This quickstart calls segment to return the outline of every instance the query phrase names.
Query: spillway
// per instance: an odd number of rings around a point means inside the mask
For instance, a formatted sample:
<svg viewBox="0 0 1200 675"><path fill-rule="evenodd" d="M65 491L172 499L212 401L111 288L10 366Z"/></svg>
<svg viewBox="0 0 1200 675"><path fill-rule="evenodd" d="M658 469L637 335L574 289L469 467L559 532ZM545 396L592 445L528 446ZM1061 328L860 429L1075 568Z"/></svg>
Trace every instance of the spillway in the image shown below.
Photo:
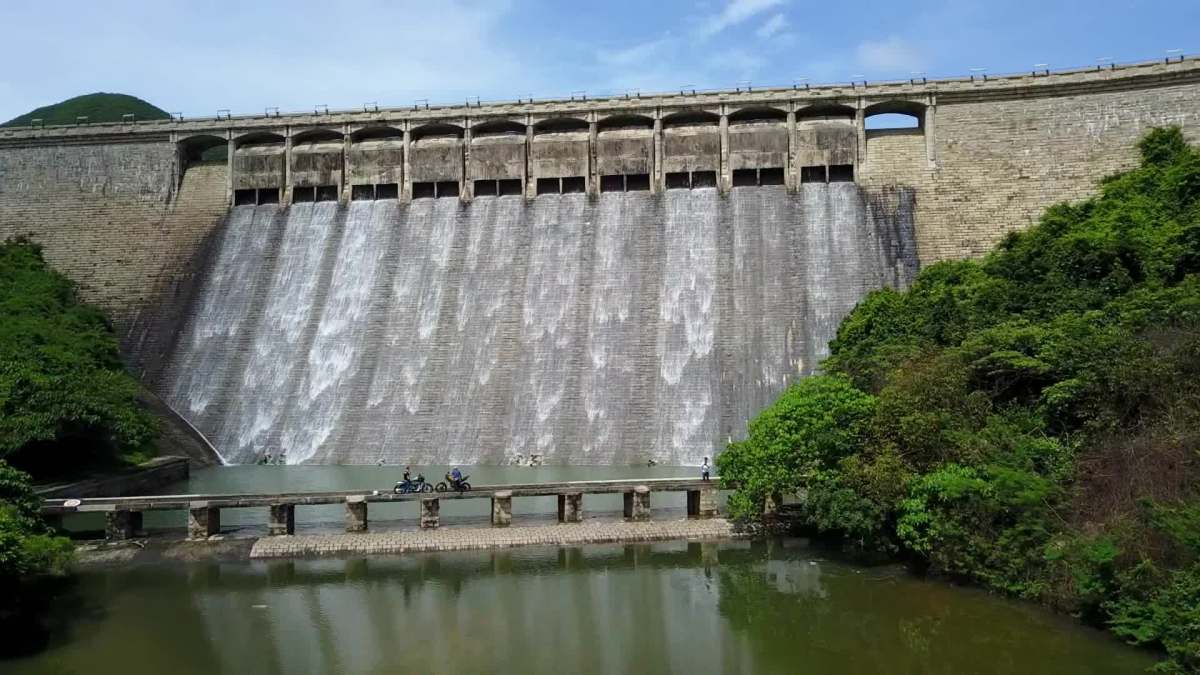
<svg viewBox="0 0 1200 675"><path fill-rule="evenodd" d="M804 184L794 195L781 186L737 187L725 196L712 189L556 195L479 197L466 204L454 199L386 200L233 207L216 240L158 389L180 412L214 441L226 462L247 464L269 453L292 463L500 463L522 461L581 464L694 464L745 433L746 422L791 382L814 371L841 319L867 291L886 285L904 286L916 271L911 192L869 197L854 183Z"/></svg>

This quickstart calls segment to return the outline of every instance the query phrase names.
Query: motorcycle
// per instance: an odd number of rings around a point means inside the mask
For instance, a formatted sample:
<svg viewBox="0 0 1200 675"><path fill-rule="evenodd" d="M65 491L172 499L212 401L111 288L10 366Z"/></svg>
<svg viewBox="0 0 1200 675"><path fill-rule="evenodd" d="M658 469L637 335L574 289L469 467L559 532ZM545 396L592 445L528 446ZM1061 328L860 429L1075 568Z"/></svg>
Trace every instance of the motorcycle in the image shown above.
<svg viewBox="0 0 1200 675"><path fill-rule="evenodd" d="M404 481L397 482L392 490L396 494L428 493L433 491L433 486L427 482L422 474L418 474L416 478Z"/></svg>
<svg viewBox="0 0 1200 675"><path fill-rule="evenodd" d="M471 490L471 485L467 480L470 476L464 476L460 479L456 481L450 474L445 474L446 481L438 483L435 489L438 492L445 492L450 489L455 490L460 493Z"/></svg>

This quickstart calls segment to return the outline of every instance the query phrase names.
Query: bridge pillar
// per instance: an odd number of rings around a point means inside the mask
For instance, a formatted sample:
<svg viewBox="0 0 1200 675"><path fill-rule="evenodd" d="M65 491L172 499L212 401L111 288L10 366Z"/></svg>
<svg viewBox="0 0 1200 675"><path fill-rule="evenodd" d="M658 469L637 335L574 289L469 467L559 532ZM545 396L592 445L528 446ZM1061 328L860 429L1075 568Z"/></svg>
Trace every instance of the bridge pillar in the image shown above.
<svg viewBox="0 0 1200 675"><path fill-rule="evenodd" d="M583 496L581 492L572 492L557 495L558 507L558 521L561 523L574 523L581 522L583 518L582 500Z"/></svg>
<svg viewBox="0 0 1200 675"><path fill-rule="evenodd" d="M346 532L365 532L368 528L368 515L367 504L365 496L359 495L346 496L345 506L346 510L345 517L345 528Z"/></svg>
<svg viewBox="0 0 1200 675"><path fill-rule="evenodd" d="M645 485L635 487L632 491L624 493L624 518L635 521L645 521L650 519L651 512L650 507L650 489Z"/></svg>
<svg viewBox="0 0 1200 675"><path fill-rule="evenodd" d="M218 534L220 530L220 508L210 506L208 502L202 501L189 503L188 530L188 540L200 540Z"/></svg>
<svg viewBox="0 0 1200 675"><path fill-rule="evenodd" d="M105 531L106 539L117 541L132 539L138 531L142 529L143 517L142 512L115 509L105 513Z"/></svg>
<svg viewBox="0 0 1200 675"><path fill-rule="evenodd" d="M423 529L435 529L439 526L440 514L440 500L434 497L420 499L421 510L420 527Z"/></svg>
<svg viewBox="0 0 1200 675"><path fill-rule="evenodd" d="M270 536L290 535L294 535L295 523L295 504L272 504L269 508L269 518L268 531Z"/></svg>
<svg viewBox="0 0 1200 675"><path fill-rule="evenodd" d="M687 515L690 516L704 518L711 518L717 514L717 492L715 487L705 487L698 490L691 490L687 491Z"/></svg>
<svg viewBox="0 0 1200 675"><path fill-rule="evenodd" d="M491 502L492 507L491 516L491 524L495 527L506 527L510 525L512 518L512 491L499 491L494 493Z"/></svg>

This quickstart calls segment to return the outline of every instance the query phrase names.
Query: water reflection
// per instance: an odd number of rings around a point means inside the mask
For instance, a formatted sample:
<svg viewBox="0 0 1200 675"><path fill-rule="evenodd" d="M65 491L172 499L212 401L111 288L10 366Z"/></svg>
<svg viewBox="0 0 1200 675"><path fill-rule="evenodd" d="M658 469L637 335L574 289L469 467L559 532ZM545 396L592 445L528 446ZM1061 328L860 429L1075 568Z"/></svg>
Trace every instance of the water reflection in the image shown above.
<svg viewBox="0 0 1200 675"><path fill-rule="evenodd" d="M1147 656L1035 609L981 594L915 580L894 568L861 569L828 559L799 541L537 548L340 560L156 565L89 573L81 578L81 592L107 612L80 622L70 641L30 659L8 663L16 674L120 669L123 673L509 673L694 673L717 672L792 673L1129 673L1148 666Z"/></svg>

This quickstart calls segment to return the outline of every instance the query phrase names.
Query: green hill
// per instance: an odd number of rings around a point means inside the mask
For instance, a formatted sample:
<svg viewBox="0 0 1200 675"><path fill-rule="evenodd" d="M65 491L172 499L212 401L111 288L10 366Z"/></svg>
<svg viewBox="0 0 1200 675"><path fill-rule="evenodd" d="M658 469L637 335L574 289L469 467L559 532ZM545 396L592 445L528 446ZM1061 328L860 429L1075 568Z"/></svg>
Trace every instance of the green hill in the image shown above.
<svg viewBox="0 0 1200 675"><path fill-rule="evenodd" d="M46 126L54 125L75 124L78 116L87 116L90 123L120 121L124 114L133 113L137 120L169 119L170 115L159 108L141 99L130 95L100 92L76 97L51 105L41 107L11 120L0 126L26 126L34 119L41 118Z"/></svg>

